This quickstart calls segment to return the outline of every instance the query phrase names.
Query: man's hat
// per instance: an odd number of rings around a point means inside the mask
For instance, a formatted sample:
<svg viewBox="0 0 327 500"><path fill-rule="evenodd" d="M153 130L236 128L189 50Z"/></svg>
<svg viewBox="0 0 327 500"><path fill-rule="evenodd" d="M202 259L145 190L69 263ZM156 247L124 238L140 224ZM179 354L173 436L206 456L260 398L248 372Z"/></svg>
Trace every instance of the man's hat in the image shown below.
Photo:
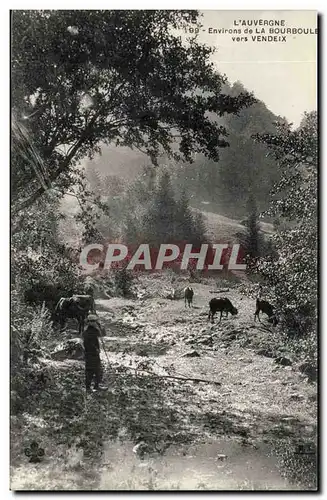
<svg viewBox="0 0 327 500"><path fill-rule="evenodd" d="M87 322L95 322L99 323L99 317L97 315L93 314L89 314L86 319Z"/></svg>

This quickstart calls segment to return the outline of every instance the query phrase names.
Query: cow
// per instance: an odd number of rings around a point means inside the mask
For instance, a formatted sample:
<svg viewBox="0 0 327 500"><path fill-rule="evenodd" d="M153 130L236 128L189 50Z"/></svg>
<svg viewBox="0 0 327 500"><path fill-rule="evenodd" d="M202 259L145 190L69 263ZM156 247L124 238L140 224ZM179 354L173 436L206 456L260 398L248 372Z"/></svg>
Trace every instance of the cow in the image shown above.
<svg viewBox="0 0 327 500"><path fill-rule="evenodd" d="M92 295L73 295L72 297L62 298L58 301L55 311L59 319L60 325L62 331L68 318L72 318L77 319L79 326L79 334L81 335L84 329L85 319L90 311L95 313L95 304L94 299Z"/></svg>
<svg viewBox="0 0 327 500"><path fill-rule="evenodd" d="M187 302L189 306L190 308L193 300L194 292L192 288L191 287L187 287L184 289L184 293L185 307L187 306Z"/></svg>
<svg viewBox="0 0 327 500"><path fill-rule="evenodd" d="M62 288L62 286L49 283L34 282L31 286L26 289L24 293L24 299L25 303L31 306L40 306L44 303L47 308L52 312L54 311L59 299L65 294L69 296L73 295L76 291Z"/></svg>
<svg viewBox="0 0 327 500"><path fill-rule="evenodd" d="M217 311L221 312L220 313L220 318L219 322L220 322L222 318L223 312L226 312L228 318L228 313L232 313L230 314L235 315L238 313L238 310L234 307L229 299L225 297L221 297L223 298L212 298L209 303L209 312L208 319L211 319L212 324L214 321L214 316Z"/></svg>
<svg viewBox="0 0 327 500"><path fill-rule="evenodd" d="M274 308L268 301L262 300L258 297L256 300L256 310L254 316L254 321L256 321L257 317L260 323L260 318L259 313L261 312L265 313L268 317L268 321L274 325L272 326L276 326L278 324L278 320L274 311Z"/></svg>

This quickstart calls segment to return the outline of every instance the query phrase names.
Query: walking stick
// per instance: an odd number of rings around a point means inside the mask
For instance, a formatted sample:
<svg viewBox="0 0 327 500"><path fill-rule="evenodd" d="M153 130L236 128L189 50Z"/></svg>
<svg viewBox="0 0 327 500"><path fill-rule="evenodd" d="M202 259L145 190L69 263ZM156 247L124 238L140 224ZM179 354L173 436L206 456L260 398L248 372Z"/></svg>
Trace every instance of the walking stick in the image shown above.
<svg viewBox="0 0 327 500"><path fill-rule="evenodd" d="M102 337L100 337L103 350L105 353L107 360L109 366L109 360L107 352L105 348L104 343Z"/></svg>

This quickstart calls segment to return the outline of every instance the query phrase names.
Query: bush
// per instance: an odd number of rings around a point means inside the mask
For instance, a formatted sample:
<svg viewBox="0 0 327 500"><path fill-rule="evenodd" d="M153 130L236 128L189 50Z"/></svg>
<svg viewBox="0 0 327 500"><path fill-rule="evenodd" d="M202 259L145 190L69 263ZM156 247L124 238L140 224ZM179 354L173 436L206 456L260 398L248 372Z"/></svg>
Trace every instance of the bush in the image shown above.
<svg viewBox="0 0 327 500"><path fill-rule="evenodd" d="M125 297L132 294L133 278L132 272L127 270L126 267L124 267L119 269L119 268L114 270L113 273L114 284L116 293Z"/></svg>
<svg viewBox="0 0 327 500"><path fill-rule="evenodd" d="M281 172L281 179L274 191L275 198L270 211L269 215L283 221L271 241L278 256L262 259L259 265L259 270L264 277L274 293L277 306L282 317L282 322L291 337L307 339L314 338L317 325L317 274L318 270L317 259L317 176L318 148L317 113L313 112L305 116L298 130L292 131L288 125L280 125L279 134L275 136L261 136L260 140L266 143L278 161L278 165ZM309 357L315 357L308 343L303 341L302 347L307 353ZM313 344L316 349L316 340Z"/></svg>

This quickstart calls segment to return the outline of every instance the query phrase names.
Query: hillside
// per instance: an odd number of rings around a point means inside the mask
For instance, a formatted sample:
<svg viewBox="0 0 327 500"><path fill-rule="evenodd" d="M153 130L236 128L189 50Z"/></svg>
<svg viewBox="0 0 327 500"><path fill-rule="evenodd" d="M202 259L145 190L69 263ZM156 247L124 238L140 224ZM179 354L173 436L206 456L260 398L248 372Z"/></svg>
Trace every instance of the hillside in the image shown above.
<svg viewBox="0 0 327 500"><path fill-rule="evenodd" d="M194 212L199 212L202 214L207 229L206 234L211 241L219 241L237 243L238 241L236 234L242 232L246 229L240 222L240 221L211 212L201 211L197 209L193 209ZM267 235L273 234L274 230L272 224L265 222L260 222L260 227L262 232Z"/></svg>

